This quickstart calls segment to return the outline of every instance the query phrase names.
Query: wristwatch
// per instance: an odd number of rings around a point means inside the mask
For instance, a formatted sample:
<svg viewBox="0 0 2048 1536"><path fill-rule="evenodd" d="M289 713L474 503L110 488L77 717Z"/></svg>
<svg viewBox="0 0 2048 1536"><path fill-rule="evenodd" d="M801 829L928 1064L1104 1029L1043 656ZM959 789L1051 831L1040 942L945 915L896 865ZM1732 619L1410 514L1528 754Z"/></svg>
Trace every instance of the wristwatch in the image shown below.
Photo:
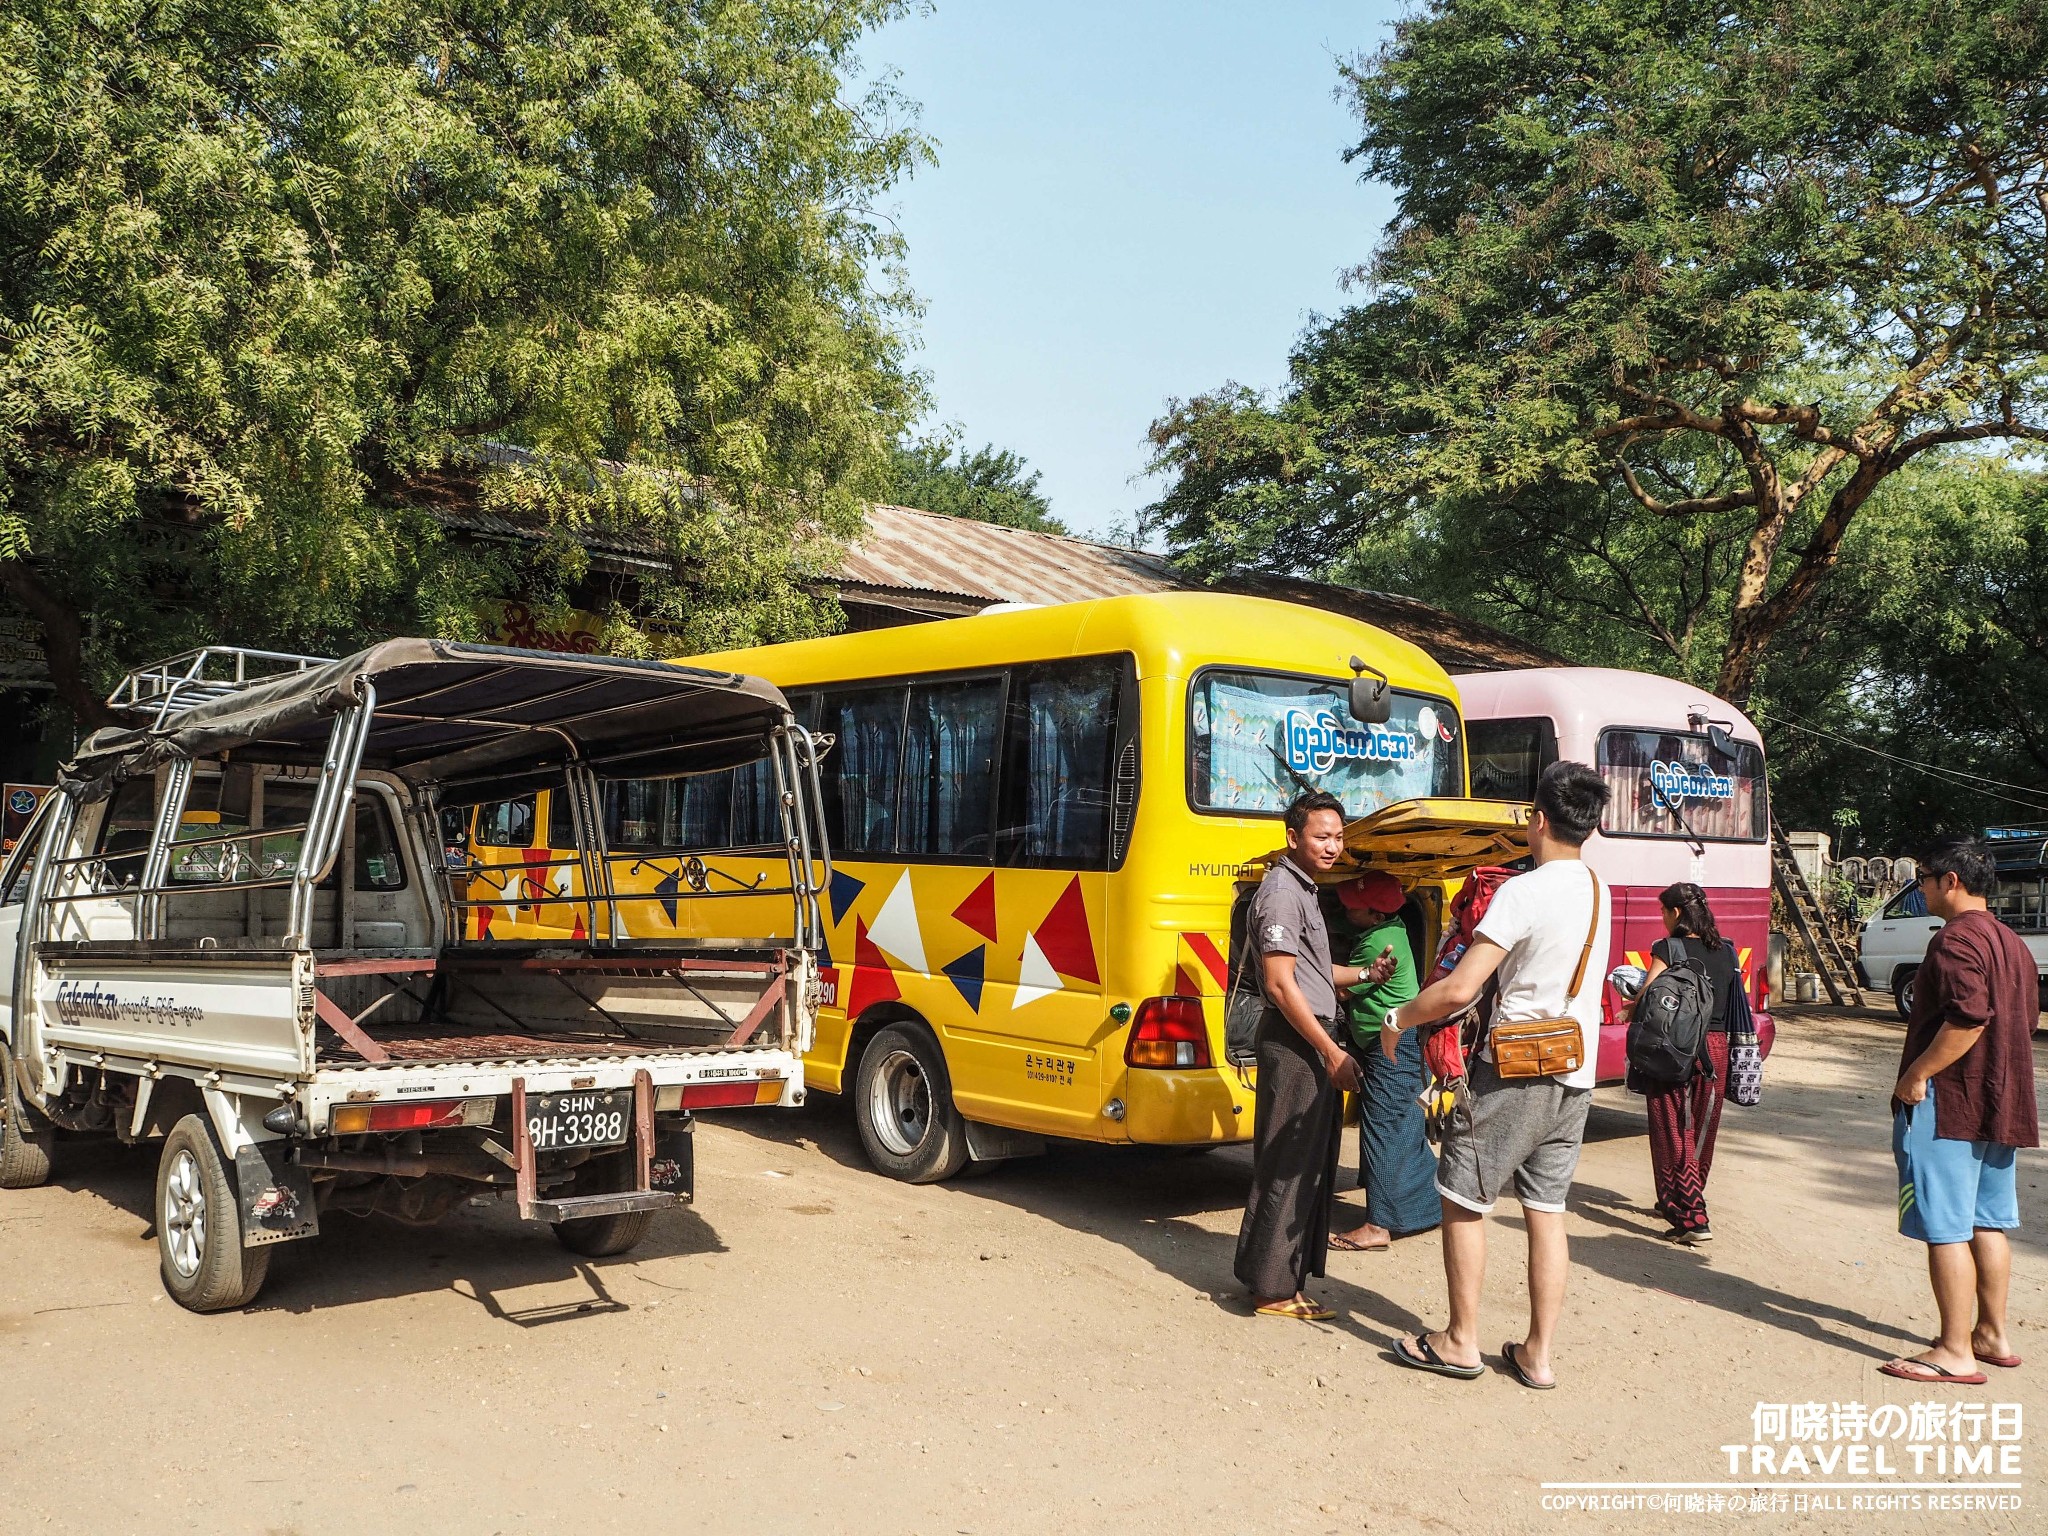
<svg viewBox="0 0 2048 1536"><path fill-rule="evenodd" d="M1382 1021L1382 1028L1398 1033L1402 1028L1397 1021L1397 1015L1399 1011L1399 1004L1386 1011Z"/></svg>

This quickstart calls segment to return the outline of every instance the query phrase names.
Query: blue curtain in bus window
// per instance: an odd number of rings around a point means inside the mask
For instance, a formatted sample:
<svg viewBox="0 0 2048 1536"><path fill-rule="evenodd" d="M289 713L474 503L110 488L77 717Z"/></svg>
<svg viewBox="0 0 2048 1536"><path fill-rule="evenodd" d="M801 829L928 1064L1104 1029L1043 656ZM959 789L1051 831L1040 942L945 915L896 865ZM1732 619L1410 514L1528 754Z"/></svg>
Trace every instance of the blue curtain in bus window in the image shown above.
<svg viewBox="0 0 2048 1536"><path fill-rule="evenodd" d="M1611 788L1601 830L1614 836L1684 837L1686 828L1703 840L1763 841L1768 815L1762 754L1754 744L1737 742L1733 754L1717 752L1705 733L1613 729L1602 732L1596 747L1596 767Z"/></svg>
<svg viewBox="0 0 2048 1536"><path fill-rule="evenodd" d="M827 832L834 854L873 855L894 853L896 846L895 811L901 758L906 689L897 687L827 695L822 704L820 729L836 736L836 743L825 759L823 778Z"/></svg>
<svg viewBox="0 0 2048 1536"><path fill-rule="evenodd" d="M731 847L748 847L783 844L784 834L776 801L776 785L772 763L763 759L733 770L734 791Z"/></svg>
<svg viewBox="0 0 2048 1536"><path fill-rule="evenodd" d="M1117 735L1121 663L1110 658L1020 668L1013 678L1002 788L1002 823L996 854L1004 864L1108 867L1113 752Z"/></svg>
<svg viewBox="0 0 2048 1536"><path fill-rule="evenodd" d="M677 828L673 847L685 849L713 849L731 846L731 807L734 774L727 770L674 781L677 787Z"/></svg>
<svg viewBox="0 0 2048 1536"><path fill-rule="evenodd" d="M1447 702L1397 690L1392 697L1389 721L1368 727L1349 716L1345 684L1307 677L1213 671L1204 673L1189 691L1191 794L1197 809L1244 814L1279 814L1299 793L1316 788L1335 794L1353 818L1403 800L1462 792L1458 715Z"/></svg>
<svg viewBox="0 0 2048 1536"><path fill-rule="evenodd" d="M991 857L994 816L995 758L1000 732L1003 691L999 678L916 685L909 692L900 796L897 851L985 862Z"/></svg>

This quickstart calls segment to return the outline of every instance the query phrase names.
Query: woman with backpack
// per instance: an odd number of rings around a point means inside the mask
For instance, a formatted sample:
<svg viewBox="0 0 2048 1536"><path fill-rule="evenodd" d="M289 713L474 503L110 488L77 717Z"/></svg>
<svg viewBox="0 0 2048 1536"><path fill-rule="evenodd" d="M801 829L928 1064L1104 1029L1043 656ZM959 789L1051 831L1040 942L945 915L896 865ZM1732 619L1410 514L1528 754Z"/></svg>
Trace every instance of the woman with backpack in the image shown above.
<svg viewBox="0 0 2048 1536"><path fill-rule="evenodd" d="M1657 1213L1671 1224L1667 1237L1692 1246L1712 1239L1704 1193L1726 1090L1729 1063L1728 1030L1731 991L1742 984L1734 948L1720 934L1701 887L1684 881L1664 890L1659 898L1667 938L1652 947L1649 967L1637 996L1641 999L1664 969L1685 964L1702 972L1712 997L1700 1067L1682 1082L1650 1081L1631 1066L1627 1087L1646 1097Z"/></svg>

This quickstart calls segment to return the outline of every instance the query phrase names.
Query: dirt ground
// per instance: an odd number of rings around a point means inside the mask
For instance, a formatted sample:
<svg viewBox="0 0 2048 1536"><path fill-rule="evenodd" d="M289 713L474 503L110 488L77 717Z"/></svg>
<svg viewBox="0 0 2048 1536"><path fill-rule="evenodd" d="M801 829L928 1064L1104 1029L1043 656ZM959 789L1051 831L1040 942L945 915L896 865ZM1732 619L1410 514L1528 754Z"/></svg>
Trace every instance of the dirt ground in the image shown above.
<svg viewBox="0 0 2048 1536"><path fill-rule="evenodd" d="M153 1153L82 1144L61 1146L58 1183L0 1201L0 1531L331 1533L668 1530L913 1532L1628 1531L1700 1521L1818 1530L1932 1530L1955 1513L1552 1510L1553 1482L1727 1483L1726 1443L1749 1441L1756 1403L1908 1403L1944 1394L1879 1377L1874 1366L1932 1332L1920 1250L1896 1237L1886 1101L1901 1037L1889 1017L1807 1008L1786 1014L1761 1109L1728 1111L1710 1191L1717 1240L1706 1250L1677 1250L1656 1237L1640 1100L1601 1090L1569 1216L1574 1267L1555 1393L1531 1394L1498 1370L1467 1384L1397 1370L1384 1355L1395 1336L1442 1320L1439 1245L1427 1234L1379 1254L1335 1254L1321 1293L1341 1314L1330 1327L1249 1318L1229 1271L1249 1161L1241 1149L1192 1155L1070 1147L953 1185L911 1188L868 1173L840 1101L820 1095L803 1112L731 1112L700 1131L696 1209L664 1215L638 1255L591 1263L492 1206L431 1229L331 1217L320 1239L281 1250L267 1290L248 1314L196 1318L161 1295L149 1218ZM1947 1397L2022 1404L2028 1430L2048 1411L2048 1209L2041 1154L2026 1155L2012 1303L2025 1368ZM1518 1333L1523 1299L1518 1217L1493 1220L1487 1345ZM2047 1426L2023 1439L2023 1509L1961 1517L1976 1530L2043 1530Z"/></svg>

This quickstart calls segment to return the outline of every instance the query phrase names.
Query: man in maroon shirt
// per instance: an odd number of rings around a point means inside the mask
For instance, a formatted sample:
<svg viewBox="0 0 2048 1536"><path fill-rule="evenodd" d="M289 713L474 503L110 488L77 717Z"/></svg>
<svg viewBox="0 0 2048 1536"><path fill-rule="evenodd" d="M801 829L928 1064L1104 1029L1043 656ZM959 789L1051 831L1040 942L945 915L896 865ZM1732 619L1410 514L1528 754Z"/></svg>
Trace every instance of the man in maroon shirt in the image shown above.
<svg viewBox="0 0 2048 1536"><path fill-rule="evenodd" d="M1914 1003L1893 1100L1893 1147L1900 1178L1899 1231L1927 1245L1929 1270L1940 1316L1941 1336L1927 1352L1881 1366L1885 1374L1916 1382L1982 1385L1987 1379L1977 1363L2017 1368L2005 1328L2011 1257L2006 1232L2019 1227L2015 1149L2039 1146L2031 1038L2039 1013L2037 970L2025 944L1986 910L1996 870L1986 847L1975 839L1949 838L1937 843L1920 867L1920 885L1929 913L1944 920L1915 976Z"/></svg>

